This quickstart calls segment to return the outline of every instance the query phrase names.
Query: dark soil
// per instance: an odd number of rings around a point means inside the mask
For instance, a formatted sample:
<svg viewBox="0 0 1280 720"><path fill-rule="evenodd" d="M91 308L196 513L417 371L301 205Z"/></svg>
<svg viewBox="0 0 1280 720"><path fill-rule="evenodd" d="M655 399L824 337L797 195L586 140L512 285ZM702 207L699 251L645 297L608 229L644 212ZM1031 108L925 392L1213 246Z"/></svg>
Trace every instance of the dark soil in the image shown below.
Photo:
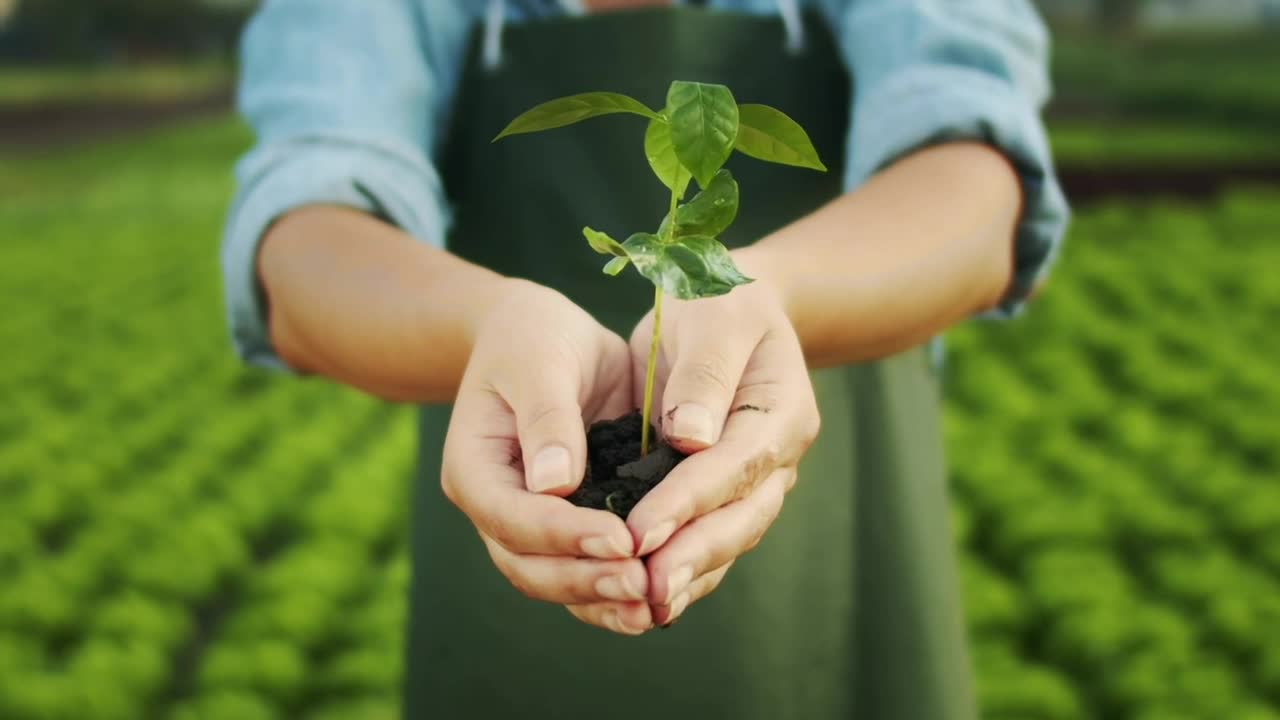
<svg viewBox="0 0 1280 720"><path fill-rule="evenodd" d="M657 442L646 456L640 455L642 418L640 411L634 411L615 420L597 422L587 431L588 459L586 477L577 491L568 497L569 501L578 506L611 511L624 519L641 498L660 482L685 456L661 441L656 428L651 434L651 442Z"/></svg>

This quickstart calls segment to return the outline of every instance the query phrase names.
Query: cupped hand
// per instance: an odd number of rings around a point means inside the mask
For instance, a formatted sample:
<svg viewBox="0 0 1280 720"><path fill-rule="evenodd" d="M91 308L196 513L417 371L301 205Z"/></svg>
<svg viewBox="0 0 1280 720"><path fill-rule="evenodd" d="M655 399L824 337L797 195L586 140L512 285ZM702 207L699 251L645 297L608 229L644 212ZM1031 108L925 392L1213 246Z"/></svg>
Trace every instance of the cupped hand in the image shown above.
<svg viewBox="0 0 1280 720"><path fill-rule="evenodd" d="M690 605L715 590L736 558L754 548L780 511L785 493L795 484L797 464L817 436L820 418L803 351L777 292L765 282L755 282L714 298L683 302L667 297L664 304L654 399L654 416L666 441L683 452L693 453L636 505L627 520L641 556L646 556L648 598L656 624L673 623ZM652 311L634 330L630 343L637 405L642 394L654 320Z"/></svg>
<svg viewBox="0 0 1280 720"><path fill-rule="evenodd" d="M620 633L639 634L653 626L647 598L649 573L635 555L633 537L623 522L611 513L572 506L560 498L574 492L584 475L586 460L584 421L622 416L632 408L631 361L626 343L558 292L522 281L511 281L510 291L478 325L468 365L458 391L445 443L441 476L444 493L473 522L499 571L526 596L565 605L582 621Z"/></svg>

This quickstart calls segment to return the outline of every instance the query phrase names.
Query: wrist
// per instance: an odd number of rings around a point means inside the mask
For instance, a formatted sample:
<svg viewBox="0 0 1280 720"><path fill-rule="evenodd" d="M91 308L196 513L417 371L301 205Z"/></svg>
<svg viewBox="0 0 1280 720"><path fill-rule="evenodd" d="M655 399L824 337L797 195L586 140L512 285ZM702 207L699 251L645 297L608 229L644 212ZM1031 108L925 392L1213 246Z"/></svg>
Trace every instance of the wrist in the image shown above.
<svg viewBox="0 0 1280 720"><path fill-rule="evenodd" d="M773 247L766 243L761 242L750 246L731 251L734 262L742 273L755 281L736 291L769 296L769 300L779 306L787 316L791 318L791 287L789 267L785 258L779 257Z"/></svg>
<svg viewBox="0 0 1280 720"><path fill-rule="evenodd" d="M480 287L476 293L476 301L471 303L463 324L463 329L469 349L474 349L476 343L486 327L491 325L496 321L509 316L513 308L522 309L541 302L546 296L558 294L546 287L525 279L494 274L489 282Z"/></svg>

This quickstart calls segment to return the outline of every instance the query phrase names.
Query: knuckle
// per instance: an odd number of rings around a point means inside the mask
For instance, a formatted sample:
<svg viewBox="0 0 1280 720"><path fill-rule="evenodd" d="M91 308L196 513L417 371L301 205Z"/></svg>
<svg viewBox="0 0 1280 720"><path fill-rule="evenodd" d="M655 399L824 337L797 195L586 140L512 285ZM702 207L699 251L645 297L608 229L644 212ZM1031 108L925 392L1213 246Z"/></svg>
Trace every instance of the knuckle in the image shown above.
<svg viewBox="0 0 1280 720"><path fill-rule="evenodd" d="M710 543L704 541L697 544L691 553L692 565L695 570L695 578L715 567L716 552L713 549Z"/></svg>
<svg viewBox="0 0 1280 720"><path fill-rule="evenodd" d="M780 451L775 443L770 442L759 446L749 453L743 461L735 474L727 502L732 502L745 499L762 483L779 463Z"/></svg>
<svg viewBox="0 0 1280 720"><path fill-rule="evenodd" d="M584 603L600 602L604 600L596 590L594 583L594 576L589 577L577 572L574 577L567 580L564 585L565 595L572 598L573 602Z"/></svg>
<svg viewBox="0 0 1280 720"><path fill-rule="evenodd" d="M752 514L750 531L748 540L743 553L752 551L759 545L776 516L776 503L771 502L760 505Z"/></svg>
<svg viewBox="0 0 1280 720"><path fill-rule="evenodd" d="M756 486L764 481L773 470L782 464L783 452L779 438L773 438L760 444L755 454L747 462L744 466L744 473L748 474Z"/></svg>
<svg viewBox="0 0 1280 720"><path fill-rule="evenodd" d="M615 631L610 627L604 619L604 615L602 611L592 609L590 610L585 610L575 613L578 619L583 623L590 626L611 632Z"/></svg>
<svg viewBox="0 0 1280 720"><path fill-rule="evenodd" d="M774 434L760 442L747 464L750 469L755 475L758 481L762 481L772 470L781 465L784 454L783 441L779 434Z"/></svg>
<svg viewBox="0 0 1280 720"><path fill-rule="evenodd" d="M798 470L792 469L787 472L784 483L783 490L784 494L791 491L795 486L798 480Z"/></svg>
<svg viewBox="0 0 1280 720"><path fill-rule="evenodd" d="M446 438L446 443L440 469L439 478L441 489L444 495L453 505L458 507L461 495L458 483L460 476L456 464L453 460L454 455Z"/></svg>
<svg viewBox="0 0 1280 720"><path fill-rule="evenodd" d="M753 529L762 535L772 524L779 514L783 503L782 486L774 485L768 490L766 499L757 510L754 515Z"/></svg>
<svg viewBox="0 0 1280 720"><path fill-rule="evenodd" d="M557 542L558 538L556 531L551 527L541 527L536 532L537 541L540 548L548 549L558 547L559 543Z"/></svg>
<svg viewBox="0 0 1280 720"><path fill-rule="evenodd" d="M442 472L440 478L440 483L442 492L448 501L456 507L459 507L459 497L455 483L452 480L452 475L446 472Z"/></svg>
<svg viewBox="0 0 1280 720"><path fill-rule="evenodd" d="M546 512L545 509L540 509L532 514L528 519L532 524L530 528L531 541L536 542L538 551L560 549L567 543L562 542L562 528L569 526L568 522L558 519L555 513Z"/></svg>
<svg viewBox="0 0 1280 720"><path fill-rule="evenodd" d="M804 419L801 424L801 438L804 448L807 449L816 441L822 426L821 414L818 409L815 402L806 414Z"/></svg>
<svg viewBox="0 0 1280 720"><path fill-rule="evenodd" d="M694 601L699 601L705 599L715 591L721 584L733 562L734 561L730 560L720 567L710 571L698 580L697 587L691 591Z"/></svg>
<svg viewBox="0 0 1280 720"><path fill-rule="evenodd" d="M722 354L714 353L706 356L693 363L689 369L689 375L692 381L697 387L715 391L728 392L734 390L734 384L729 376L727 360Z"/></svg>
<svg viewBox="0 0 1280 720"><path fill-rule="evenodd" d="M751 410L765 414L771 413L782 404L778 394L771 386L763 385L751 386L748 391L739 393L734 402L734 411Z"/></svg>
<svg viewBox="0 0 1280 720"><path fill-rule="evenodd" d="M512 549L517 545L517 535L511 522L498 513L486 518L485 529L492 539L505 548Z"/></svg>
<svg viewBox="0 0 1280 720"><path fill-rule="evenodd" d="M675 515L678 526L711 510L701 493L685 492L680 495L675 508Z"/></svg>
<svg viewBox="0 0 1280 720"><path fill-rule="evenodd" d="M553 429L570 417L570 410L564 406L546 402L534 404L526 414L524 426L531 430L539 431L547 429Z"/></svg>
<svg viewBox="0 0 1280 720"><path fill-rule="evenodd" d="M593 625L597 624L594 619L589 606L574 604L563 605L573 617L586 624Z"/></svg>

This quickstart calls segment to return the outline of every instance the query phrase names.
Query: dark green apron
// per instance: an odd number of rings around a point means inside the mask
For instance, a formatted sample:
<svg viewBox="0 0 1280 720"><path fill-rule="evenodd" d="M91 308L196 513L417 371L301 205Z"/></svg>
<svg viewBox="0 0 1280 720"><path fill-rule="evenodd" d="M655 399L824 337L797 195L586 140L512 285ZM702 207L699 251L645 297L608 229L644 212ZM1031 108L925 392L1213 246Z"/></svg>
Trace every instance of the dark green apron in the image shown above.
<svg viewBox="0 0 1280 720"><path fill-rule="evenodd" d="M438 475L449 407L424 407L421 419L421 460L412 519L413 581L405 705L407 718L554 718L771 720L840 718L941 720L972 717L972 698L950 534L940 441L937 382L924 351L915 350L885 361L813 373L824 421L822 435L801 466L799 483L759 549L737 562L717 591L692 607L675 627L632 639L581 624L562 607L527 600L496 571L472 526L440 493ZM647 309L652 290L634 272L607 278L579 232L586 223L620 237L657 227L670 197L648 168L643 151L643 118L616 116L491 145L490 140L515 115L546 99L589 90L619 91L660 106L672 78L727 83L740 101L779 106L806 127L831 171L827 175L735 157L729 165L742 187L743 209L725 240L731 245L747 244L807 213L840 194L851 85L827 28L810 20L806 50L790 54L781 20L681 7L525 23L506 30L502 65L484 70L475 51L460 85L452 129L441 161L456 216L448 247L473 262L558 289L625 337Z"/></svg>

